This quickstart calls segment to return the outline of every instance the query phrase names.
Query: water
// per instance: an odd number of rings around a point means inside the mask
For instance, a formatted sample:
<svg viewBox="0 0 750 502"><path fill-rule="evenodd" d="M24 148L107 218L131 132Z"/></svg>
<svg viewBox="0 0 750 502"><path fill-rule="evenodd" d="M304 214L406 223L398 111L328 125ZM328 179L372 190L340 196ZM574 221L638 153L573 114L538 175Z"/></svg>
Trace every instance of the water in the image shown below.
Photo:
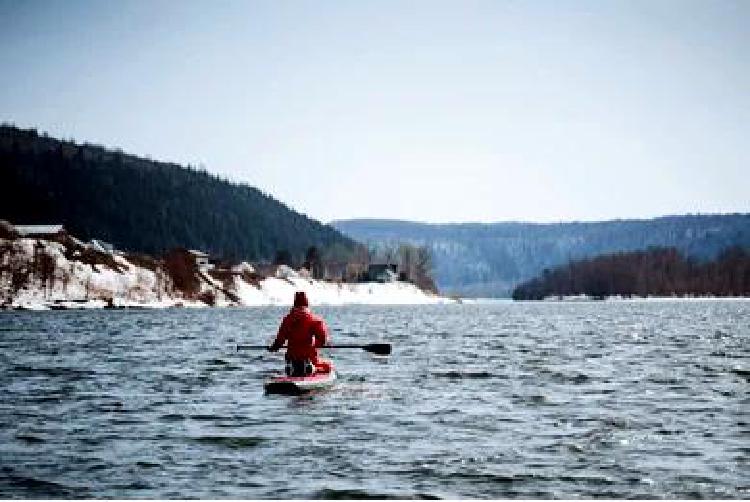
<svg viewBox="0 0 750 502"><path fill-rule="evenodd" d="M235 353L235 344L269 342L285 308L23 313L0 312L0 497L235 498L492 498L581 497L749 498L750 494L750 394L750 301L582 303L500 303L484 305L320 308L338 342L391 342L395 351L390 358L375 357L354 349L332 353L342 377L334 390L303 397L263 396L262 381L281 367L281 355L256 352Z"/></svg>

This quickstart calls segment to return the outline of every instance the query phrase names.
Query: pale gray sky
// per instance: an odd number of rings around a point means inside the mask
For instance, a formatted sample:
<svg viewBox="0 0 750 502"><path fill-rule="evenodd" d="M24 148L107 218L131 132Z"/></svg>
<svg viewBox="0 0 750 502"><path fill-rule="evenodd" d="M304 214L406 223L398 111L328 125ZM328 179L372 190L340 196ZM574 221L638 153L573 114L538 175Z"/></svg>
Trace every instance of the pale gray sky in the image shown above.
<svg viewBox="0 0 750 502"><path fill-rule="evenodd" d="M0 120L67 138L103 144L157 159L204 165L210 171L259 187L292 207L324 221L354 217L383 217L430 221L554 221L641 217L692 212L750 212L748 173L750 157L750 1L488 1L412 1L80 2L68 1L30 2L0 0Z"/></svg>

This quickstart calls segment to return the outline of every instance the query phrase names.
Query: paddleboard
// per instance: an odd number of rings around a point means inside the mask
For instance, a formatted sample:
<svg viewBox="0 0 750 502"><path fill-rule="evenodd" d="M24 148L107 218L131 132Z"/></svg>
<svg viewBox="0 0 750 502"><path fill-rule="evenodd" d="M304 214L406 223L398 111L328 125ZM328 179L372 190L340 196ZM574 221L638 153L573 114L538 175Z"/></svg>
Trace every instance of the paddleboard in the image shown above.
<svg viewBox="0 0 750 502"><path fill-rule="evenodd" d="M333 386L337 377L335 370L328 373L317 373L311 376L303 377L296 377L282 376L271 378L264 383L265 394L276 394L297 395L306 393L311 391L325 389Z"/></svg>

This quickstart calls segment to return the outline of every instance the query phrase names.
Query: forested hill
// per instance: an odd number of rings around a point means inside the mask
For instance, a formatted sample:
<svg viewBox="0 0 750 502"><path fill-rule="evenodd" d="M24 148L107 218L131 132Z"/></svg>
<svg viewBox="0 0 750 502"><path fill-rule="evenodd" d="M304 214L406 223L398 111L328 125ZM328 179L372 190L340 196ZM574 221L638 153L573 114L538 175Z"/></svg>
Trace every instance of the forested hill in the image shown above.
<svg viewBox="0 0 750 502"><path fill-rule="evenodd" d="M253 187L228 182L205 172L173 164L154 161L88 144L80 145L39 135L33 130L23 130L10 126L0 126L0 218L16 224L64 224L69 233L81 238L100 238L122 249L157 254L177 246L204 250L225 258L260 260L273 259L278 251L288 251L294 258L301 258L310 245L346 254L358 245L334 229L295 211Z"/></svg>
<svg viewBox="0 0 750 502"><path fill-rule="evenodd" d="M515 286L538 275L546 268L553 268L569 262L606 253L641 250L651 247L673 247L687 257L703 260L713 259L730 246L750 247L750 214L733 214L729 215L695 215L662 217L648 220L617 220L604 222L544 224L519 223L467 224L429 224L392 220L352 220L332 222L333 226L355 239L369 244L403 242L427 246L432 250L435 269L434 276L441 291L476 296L508 296Z"/></svg>

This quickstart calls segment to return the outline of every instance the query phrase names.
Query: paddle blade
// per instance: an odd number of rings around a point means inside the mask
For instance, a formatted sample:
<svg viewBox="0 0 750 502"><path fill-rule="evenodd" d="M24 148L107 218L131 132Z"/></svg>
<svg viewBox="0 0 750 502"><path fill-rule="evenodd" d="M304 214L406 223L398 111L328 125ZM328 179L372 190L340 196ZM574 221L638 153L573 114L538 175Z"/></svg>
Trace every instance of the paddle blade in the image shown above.
<svg viewBox="0 0 750 502"><path fill-rule="evenodd" d="M391 345L384 343L372 343L374 344L369 344L362 346L362 349L371 353L378 355L391 355Z"/></svg>

